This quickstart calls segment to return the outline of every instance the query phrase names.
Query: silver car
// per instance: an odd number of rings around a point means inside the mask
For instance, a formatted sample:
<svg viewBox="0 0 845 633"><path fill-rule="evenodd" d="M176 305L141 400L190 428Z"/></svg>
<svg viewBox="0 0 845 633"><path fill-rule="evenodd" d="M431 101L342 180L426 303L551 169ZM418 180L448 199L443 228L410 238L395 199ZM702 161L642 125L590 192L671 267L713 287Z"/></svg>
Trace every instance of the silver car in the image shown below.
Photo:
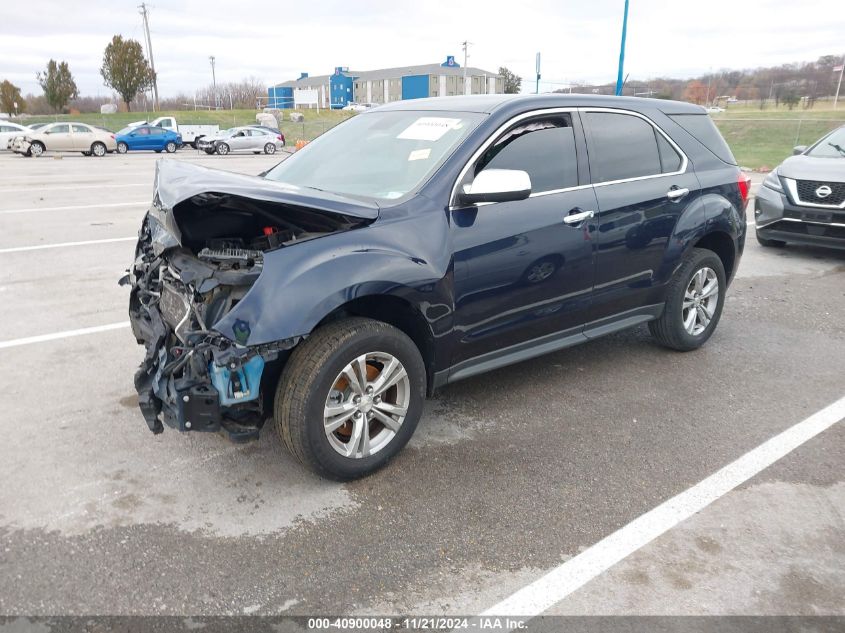
<svg viewBox="0 0 845 633"><path fill-rule="evenodd" d="M246 152L272 154L284 146L284 138L266 129L250 126L243 126L222 131L216 135L202 138L197 141L197 148L203 150L209 154L225 155L234 152Z"/></svg>
<svg viewBox="0 0 845 633"><path fill-rule="evenodd" d="M794 148L794 155L786 159L765 178L755 198L754 206L757 240L764 247L781 247L788 243L807 245L820 245L835 248L845 248L845 125L822 138L810 147L798 146Z"/></svg>

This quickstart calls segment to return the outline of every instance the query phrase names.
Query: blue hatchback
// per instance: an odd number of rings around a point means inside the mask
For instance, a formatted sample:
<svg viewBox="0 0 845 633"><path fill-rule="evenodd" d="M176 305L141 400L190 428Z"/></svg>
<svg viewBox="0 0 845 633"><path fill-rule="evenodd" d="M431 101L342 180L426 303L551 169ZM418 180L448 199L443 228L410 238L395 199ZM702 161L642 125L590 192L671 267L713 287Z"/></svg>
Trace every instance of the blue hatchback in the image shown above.
<svg viewBox="0 0 845 633"><path fill-rule="evenodd" d="M124 154L128 151L145 150L150 150L158 152L164 151L172 153L183 144L181 134L163 128L152 126L140 126L133 128L126 128L117 133L116 137L118 153Z"/></svg>

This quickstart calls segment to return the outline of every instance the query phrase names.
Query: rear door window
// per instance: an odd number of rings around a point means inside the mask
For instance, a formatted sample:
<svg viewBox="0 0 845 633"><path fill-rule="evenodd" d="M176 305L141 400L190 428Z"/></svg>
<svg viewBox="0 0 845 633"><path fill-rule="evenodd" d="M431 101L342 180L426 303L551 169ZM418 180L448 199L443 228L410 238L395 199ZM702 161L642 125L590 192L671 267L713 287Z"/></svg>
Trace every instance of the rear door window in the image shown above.
<svg viewBox="0 0 845 633"><path fill-rule="evenodd" d="M703 114L687 114L667 115L674 121L698 140L701 144L722 161L732 165L738 165L730 149L709 115Z"/></svg>
<svg viewBox="0 0 845 633"><path fill-rule="evenodd" d="M532 194L578 186L577 161L574 134L568 115L552 118L535 120L519 124L500 137L480 158L475 170L476 174L485 169L500 169L521 170L527 172L530 178Z"/></svg>
<svg viewBox="0 0 845 633"><path fill-rule="evenodd" d="M642 118L630 114L603 112L587 112L584 117L588 131L588 150L592 181L596 183L608 182L662 174L663 170L654 127Z"/></svg>
<svg viewBox="0 0 845 633"><path fill-rule="evenodd" d="M92 132L90 128L81 125L73 124L72 127L73 132L76 133L84 134L88 134Z"/></svg>

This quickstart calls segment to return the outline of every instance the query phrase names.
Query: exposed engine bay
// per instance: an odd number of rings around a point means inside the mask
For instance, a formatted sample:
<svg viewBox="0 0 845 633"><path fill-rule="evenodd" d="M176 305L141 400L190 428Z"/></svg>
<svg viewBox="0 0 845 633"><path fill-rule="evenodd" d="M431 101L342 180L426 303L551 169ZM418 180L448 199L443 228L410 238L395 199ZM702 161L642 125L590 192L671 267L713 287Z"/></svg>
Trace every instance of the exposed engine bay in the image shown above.
<svg viewBox="0 0 845 633"><path fill-rule="evenodd" d="M292 339L256 346L247 345L248 331L242 336L236 320L234 341L213 328L242 301L263 271L265 253L366 224L368 220L303 206L222 192L204 192L192 195L170 207L161 198L157 182L156 198L140 229L134 264L121 283L131 283L130 314L132 329L137 341L146 347L145 357L134 377L140 408L151 431L161 433L164 424L180 430L226 431L233 440L253 439L267 418L272 416L272 397L285 355L300 339Z"/></svg>

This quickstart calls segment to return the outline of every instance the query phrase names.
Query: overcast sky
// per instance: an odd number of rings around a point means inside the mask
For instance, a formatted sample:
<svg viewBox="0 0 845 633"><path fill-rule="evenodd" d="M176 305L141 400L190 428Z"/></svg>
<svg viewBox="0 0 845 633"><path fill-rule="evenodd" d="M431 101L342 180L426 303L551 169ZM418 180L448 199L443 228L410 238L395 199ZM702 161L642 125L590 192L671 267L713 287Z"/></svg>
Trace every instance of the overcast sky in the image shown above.
<svg viewBox="0 0 845 633"><path fill-rule="evenodd" d="M212 83L208 55L217 56L217 82L255 77L267 85L298 77L300 71L328 75L336 65L362 70L444 61L449 53L462 63L461 41L471 41L469 65L492 71L504 65L523 77L523 89L533 91L535 53L542 52L542 90L550 90L568 82L606 82L615 80L624 0L492 0L465 2L454 0L291 0L284 2L241 0L152 0L149 4L153 52L162 96L188 92ZM723 68L737 69L815 59L824 54L845 54L845 13L842 0L733 0L631 0L625 71L638 80L661 76L686 77ZM0 24L0 80L9 79L27 93L41 94L34 75L52 58L68 61L82 95L109 95L99 73L104 48L114 33L144 41L137 0L14 0L3 3Z"/></svg>

